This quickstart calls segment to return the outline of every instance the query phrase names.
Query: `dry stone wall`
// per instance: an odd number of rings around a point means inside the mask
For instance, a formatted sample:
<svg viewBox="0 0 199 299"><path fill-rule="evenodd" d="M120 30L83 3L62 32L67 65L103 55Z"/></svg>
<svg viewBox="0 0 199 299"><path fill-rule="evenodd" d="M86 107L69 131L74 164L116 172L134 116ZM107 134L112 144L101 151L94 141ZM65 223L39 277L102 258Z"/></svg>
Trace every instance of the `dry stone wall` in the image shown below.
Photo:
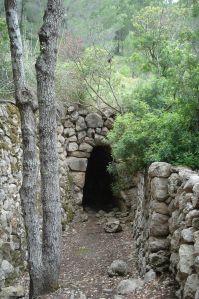
<svg viewBox="0 0 199 299"><path fill-rule="evenodd" d="M127 208L131 207L133 230L140 272L143 275L151 269L161 273L166 270L172 271L179 285L178 298L188 299L192 298L199 299L199 174L183 167L172 167L169 163L157 162L151 165L147 174L139 174L133 178L130 188L121 192L124 204ZM25 265L25 234L20 206L19 190L21 185L21 163L22 151L20 145L20 125L17 110L8 104L7 108L1 106L0 113L0 235L0 288L11 281ZM58 143L61 199L62 203L62 219L63 229L70 220L82 210L83 189L88 160L94 147L100 145L104 145L104 138L113 125L114 115L111 110L106 110L101 113L89 111L83 107L76 105L67 108L62 119L58 123Z"/></svg>
<svg viewBox="0 0 199 299"><path fill-rule="evenodd" d="M148 176L141 175L140 173L138 177L137 194L135 198L136 207L133 229L137 249L138 259L138 265L142 275L151 269L161 273L166 270L170 270L174 275L179 286L177 296L184 299L199 298L199 202L199 177L198 173L182 167L173 167L169 164L162 162L158 163L156 162L149 167Z"/></svg>
<svg viewBox="0 0 199 299"><path fill-rule="evenodd" d="M104 145L104 139L113 124L114 118L114 113L109 109L104 110L102 113L90 111L80 106L77 105L68 107L65 115L58 127L58 146L60 157L60 179L61 185L62 203L64 203L64 198L70 198L70 201L63 205L67 214L71 217L73 214L77 214L77 210L82 211L83 190L88 160L94 147L100 145ZM65 176L67 172L68 176ZM63 189L67 187L67 190Z"/></svg>
<svg viewBox="0 0 199 299"><path fill-rule="evenodd" d="M12 279L18 275L20 271L26 264L25 232L20 204L20 200L19 191L21 186L22 176L22 160L21 137L19 115L17 109L11 105L7 105L0 108L0 288L11 283ZM63 229L82 208L83 189L85 180L85 175L88 159L93 147L104 143L104 138L111 127L113 123L113 115L112 111L107 109L101 113L86 110L82 107L76 105L68 107L64 114L63 118L58 120L58 126L57 130L58 136L58 140L57 144L59 156L60 186L60 190L62 206L62 225Z"/></svg>
<svg viewBox="0 0 199 299"><path fill-rule="evenodd" d="M0 110L0 288L14 278L25 265L24 250L25 247L24 236L25 235L21 213L19 191L21 183L21 161L22 151L20 147L20 126L17 111L11 104L6 107L1 107Z"/></svg>

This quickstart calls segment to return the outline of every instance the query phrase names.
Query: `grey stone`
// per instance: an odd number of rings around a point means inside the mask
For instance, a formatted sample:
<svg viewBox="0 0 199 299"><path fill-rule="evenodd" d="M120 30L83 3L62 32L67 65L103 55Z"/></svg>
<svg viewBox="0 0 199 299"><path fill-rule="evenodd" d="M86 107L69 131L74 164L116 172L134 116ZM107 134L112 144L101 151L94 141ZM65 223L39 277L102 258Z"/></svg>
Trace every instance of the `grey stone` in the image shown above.
<svg viewBox="0 0 199 299"><path fill-rule="evenodd" d="M70 142L76 142L77 141L77 137L74 135L72 136L67 138L67 141Z"/></svg>
<svg viewBox="0 0 199 299"><path fill-rule="evenodd" d="M80 151L73 151L75 152L71 152L70 155L70 156L78 158L89 158L90 157L90 153L88 153Z"/></svg>
<svg viewBox="0 0 199 299"><path fill-rule="evenodd" d="M6 276L14 272L14 268L7 260L3 260L1 266L1 268L5 275Z"/></svg>
<svg viewBox="0 0 199 299"><path fill-rule="evenodd" d="M126 280L122 280L119 284L117 289L117 293L120 295L125 295L135 292L135 290L142 288L144 284L143 280L139 279L128 279Z"/></svg>
<svg viewBox="0 0 199 299"><path fill-rule="evenodd" d="M171 165L165 162L155 162L151 164L149 168L148 173L151 178L156 177L168 178L170 176L171 172Z"/></svg>
<svg viewBox="0 0 199 299"><path fill-rule="evenodd" d="M189 228L192 224L192 219L195 218L199 217L199 210L194 209L194 210L189 211L185 218L186 222L186 224Z"/></svg>
<svg viewBox="0 0 199 299"><path fill-rule="evenodd" d="M183 244L181 246L180 244L179 255L179 259L178 268L181 274L185 276L187 276L191 274L192 272L192 268L194 264L194 247L193 245Z"/></svg>
<svg viewBox="0 0 199 299"><path fill-rule="evenodd" d="M199 256L199 231L197 231L193 233L194 243L194 254Z"/></svg>
<svg viewBox="0 0 199 299"><path fill-rule="evenodd" d="M170 245L170 241L167 239L163 238L159 239L161 238L150 237L148 243L149 241L149 248L151 252L156 252L161 250L165 250L169 249Z"/></svg>
<svg viewBox="0 0 199 299"><path fill-rule="evenodd" d="M82 192L77 192L79 193L75 193L74 198L75 204L81 206L82 204L83 195Z"/></svg>
<svg viewBox="0 0 199 299"><path fill-rule="evenodd" d="M156 279L157 275L156 277L156 272L152 269L151 269L145 274L144 279L144 281L147 282L151 281Z"/></svg>
<svg viewBox="0 0 199 299"><path fill-rule="evenodd" d="M77 136L78 134L78 139L81 143L83 141L86 136L86 132L84 131L80 131L82 132L78 132Z"/></svg>
<svg viewBox="0 0 199 299"><path fill-rule="evenodd" d="M104 138L104 136L97 134L95 134L94 139L96 144L98 145L103 144Z"/></svg>
<svg viewBox="0 0 199 299"><path fill-rule="evenodd" d="M175 197L175 196L177 192L177 191L181 185L182 183L182 181L179 175L180 174L174 173L172 173L169 178L168 181L168 192L170 196Z"/></svg>
<svg viewBox="0 0 199 299"><path fill-rule="evenodd" d="M194 241L193 236L194 231L195 231L193 227L188 228L184 229L181 231L181 236L183 241L188 243L192 243Z"/></svg>
<svg viewBox="0 0 199 299"><path fill-rule="evenodd" d="M194 299L199 299L199 288L198 286Z"/></svg>
<svg viewBox="0 0 199 299"><path fill-rule="evenodd" d="M112 118L108 118L104 123L105 127L109 128L107 129L112 129L114 121L114 119Z"/></svg>
<svg viewBox="0 0 199 299"><path fill-rule="evenodd" d="M83 188L85 183L85 172L71 172L71 176L74 183L76 185L81 188Z"/></svg>
<svg viewBox="0 0 199 299"><path fill-rule="evenodd" d="M184 290L184 294L183 298L186 299L194 298L196 292L198 287L199 287L199 279L197 274L193 274L189 276L188 276L187 280L185 284Z"/></svg>
<svg viewBox="0 0 199 299"><path fill-rule="evenodd" d="M74 120L74 122L78 120L79 114L77 111L75 111L71 113L70 117L73 122Z"/></svg>
<svg viewBox="0 0 199 299"><path fill-rule="evenodd" d="M168 191L168 179L166 178L160 178L156 177L152 179L151 184L151 193L153 198L159 201L165 201L168 197L169 196Z"/></svg>
<svg viewBox="0 0 199 299"><path fill-rule="evenodd" d="M86 122L85 121L83 117L81 116L80 116L77 121L76 124L76 131L81 131L87 128Z"/></svg>
<svg viewBox="0 0 199 299"><path fill-rule="evenodd" d="M114 218L110 218L110 220L109 218L105 224L104 228L105 232L110 233L114 233L122 231L122 227L119 220Z"/></svg>
<svg viewBox="0 0 199 299"><path fill-rule="evenodd" d="M66 120L64 123L64 128L73 128L74 126L74 125L70 120Z"/></svg>
<svg viewBox="0 0 199 299"><path fill-rule="evenodd" d="M150 265L154 268L160 270L162 266L167 265L168 267L169 263L169 254L166 252L162 250L159 251L154 253L151 253L149 256ZM165 269L164 266L163 268Z"/></svg>
<svg viewBox="0 0 199 299"><path fill-rule="evenodd" d="M197 256L196 257L194 261L194 266L197 273L199 276L199 255Z"/></svg>
<svg viewBox="0 0 199 299"><path fill-rule="evenodd" d="M108 274L110 277L117 276L117 275L120 276L125 276L127 273L127 263L121 260L115 260L115 262L114 260L108 269Z"/></svg>
<svg viewBox="0 0 199 299"><path fill-rule="evenodd" d="M192 192L193 190L194 185L198 183L199 183L199 176L195 174L194 176L193 174L185 184L183 188L186 192Z"/></svg>
<svg viewBox="0 0 199 299"><path fill-rule="evenodd" d="M152 208L155 212L165 215L169 215L168 205L167 204L163 202L153 201L152 204Z"/></svg>
<svg viewBox="0 0 199 299"><path fill-rule="evenodd" d="M0 190L0 202L1 202L5 199L6 195L5 197L5 192L2 188L2 190Z"/></svg>
<svg viewBox="0 0 199 299"><path fill-rule="evenodd" d="M192 201L194 209L195 208L199 208L199 183L196 183L193 188L193 196Z"/></svg>
<svg viewBox="0 0 199 299"><path fill-rule="evenodd" d="M87 124L88 128L96 128L101 127L99 128L103 127L103 120L101 116L99 114L95 113L91 113L87 115L85 119Z"/></svg>
<svg viewBox="0 0 199 299"><path fill-rule="evenodd" d="M69 106L67 110L69 114L70 113L71 113L75 111L75 107L71 105L72 106Z"/></svg>
<svg viewBox="0 0 199 299"><path fill-rule="evenodd" d="M197 229L198 231L199 229L199 217L196 217L198 218L194 218L192 221L192 224L193 228Z"/></svg>
<svg viewBox="0 0 199 299"><path fill-rule="evenodd" d="M90 127L87 131L87 136L90 138L94 138L95 132L95 130L91 128Z"/></svg>
<svg viewBox="0 0 199 299"><path fill-rule="evenodd" d="M74 171L77 171L82 172L86 171L87 165L88 160L85 158L67 157L69 158L66 158L67 163L70 169Z"/></svg>
<svg viewBox="0 0 199 299"><path fill-rule="evenodd" d="M65 128L64 130L64 134L67 138L68 137L75 135L75 130L72 128Z"/></svg>
<svg viewBox="0 0 199 299"><path fill-rule="evenodd" d="M70 142L68 145L68 151L71 152L79 150L78 149L78 144L74 142Z"/></svg>
<svg viewBox="0 0 199 299"><path fill-rule="evenodd" d="M163 215L155 212L153 212L150 225L150 235L156 237L160 237L167 236L169 233L169 226L168 222L169 218L167 215Z"/></svg>
<svg viewBox="0 0 199 299"><path fill-rule="evenodd" d="M93 150L93 146L89 145L88 143L84 142L85 143L81 143L79 147L79 150L82 151L89 153Z"/></svg>
<svg viewBox="0 0 199 299"><path fill-rule="evenodd" d="M0 293L0 299L14 299L23 298L25 296L25 292L22 286L9 286L11 287L2 288L1 292Z"/></svg>

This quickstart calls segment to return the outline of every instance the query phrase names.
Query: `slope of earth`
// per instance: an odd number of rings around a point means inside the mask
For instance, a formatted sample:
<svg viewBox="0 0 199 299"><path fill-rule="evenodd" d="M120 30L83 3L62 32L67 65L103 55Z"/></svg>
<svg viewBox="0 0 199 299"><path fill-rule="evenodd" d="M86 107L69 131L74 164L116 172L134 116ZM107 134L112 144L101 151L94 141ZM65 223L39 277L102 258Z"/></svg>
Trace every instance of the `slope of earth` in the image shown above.
<svg viewBox="0 0 199 299"><path fill-rule="evenodd" d="M165 275L145 284L142 289L132 294L121 297L115 297L118 285L121 280L129 278L138 278L139 276L136 267L136 258L134 251L130 225L123 225L123 231L118 233L105 233L103 226L103 219L99 220L96 216L94 212L88 212L88 221L81 223L73 223L69 229L64 233L63 240L62 265L60 283L60 289L55 293L41 298L50 299L111 299L115 298L142 299L175 299L175 283L169 275ZM116 259L124 260L128 265L128 273L126 277L114 277L110 278L107 273L107 267Z"/></svg>

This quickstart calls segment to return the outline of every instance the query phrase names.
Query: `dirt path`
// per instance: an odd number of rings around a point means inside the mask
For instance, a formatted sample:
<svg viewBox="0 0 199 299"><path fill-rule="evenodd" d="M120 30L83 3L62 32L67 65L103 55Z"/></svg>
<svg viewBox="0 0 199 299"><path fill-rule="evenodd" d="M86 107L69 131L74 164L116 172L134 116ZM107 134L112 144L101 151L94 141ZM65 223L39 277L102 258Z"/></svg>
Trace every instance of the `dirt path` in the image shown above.
<svg viewBox="0 0 199 299"><path fill-rule="evenodd" d="M136 259L133 248L133 241L131 235L129 226L125 224L122 232L110 234L104 232L103 225L98 224L99 220L94 213L89 213L87 222L81 223L74 223L67 232L64 233L63 240L63 258L60 283L61 288L56 294L46 297L56 299L113 299L116 292L117 284L123 279L130 278L138 278L138 273L136 267ZM160 278L145 285L143 289L133 295L125 296L121 298L136 299L172 299L176 298L174 294L175 289L172 279L165 275L164 278ZM127 262L129 272L125 278L117 277L110 278L107 274L107 267L116 259L121 259Z"/></svg>

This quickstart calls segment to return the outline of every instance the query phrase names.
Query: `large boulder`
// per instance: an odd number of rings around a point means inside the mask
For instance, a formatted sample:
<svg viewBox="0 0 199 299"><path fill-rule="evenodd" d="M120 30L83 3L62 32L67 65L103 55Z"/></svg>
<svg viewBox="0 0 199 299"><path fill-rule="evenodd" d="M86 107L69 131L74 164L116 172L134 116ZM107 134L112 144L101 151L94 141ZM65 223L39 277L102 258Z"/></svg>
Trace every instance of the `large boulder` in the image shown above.
<svg viewBox="0 0 199 299"><path fill-rule="evenodd" d="M70 169L73 171L77 171L82 172L86 171L87 165L88 160L85 158L78 158L74 157L70 157L66 159L67 163L68 164Z"/></svg>
<svg viewBox="0 0 199 299"><path fill-rule="evenodd" d="M151 178L156 177L168 178L170 176L171 172L171 165L165 162L155 162L151 164L148 171L149 175Z"/></svg>
<svg viewBox="0 0 199 299"><path fill-rule="evenodd" d="M136 290L142 288L144 284L143 280L139 279L129 279L125 280L122 280L119 284L117 289L117 293L120 295L126 295L130 293L132 293Z"/></svg>
<svg viewBox="0 0 199 299"><path fill-rule="evenodd" d="M87 127L90 128L98 128L103 126L103 120L101 116L99 114L95 113L91 113L87 115L85 121L86 119Z"/></svg>
<svg viewBox="0 0 199 299"><path fill-rule="evenodd" d="M156 177L152 179L151 184L151 192L153 199L155 199L159 201L165 201L168 197L169 196L168 191L168 179L166 178L160 178Z"/></svg>
<svg viewBox="0 0 199 299"><path fill-rule="evenodd" d="M112 263L108 269L108 274L110 277L117 276L125 276L127 273L127 263L121 260L116 260L112 262Z"/></svg>
<svg viewBox="0 0 199 299"><path fill-rule="evenodd" d="M169 222L168 224L169 217L167 215L163 215L155 212L153 212L150 225L150 235L156 237L163 237L168 235L169 233Z"/></svg>

